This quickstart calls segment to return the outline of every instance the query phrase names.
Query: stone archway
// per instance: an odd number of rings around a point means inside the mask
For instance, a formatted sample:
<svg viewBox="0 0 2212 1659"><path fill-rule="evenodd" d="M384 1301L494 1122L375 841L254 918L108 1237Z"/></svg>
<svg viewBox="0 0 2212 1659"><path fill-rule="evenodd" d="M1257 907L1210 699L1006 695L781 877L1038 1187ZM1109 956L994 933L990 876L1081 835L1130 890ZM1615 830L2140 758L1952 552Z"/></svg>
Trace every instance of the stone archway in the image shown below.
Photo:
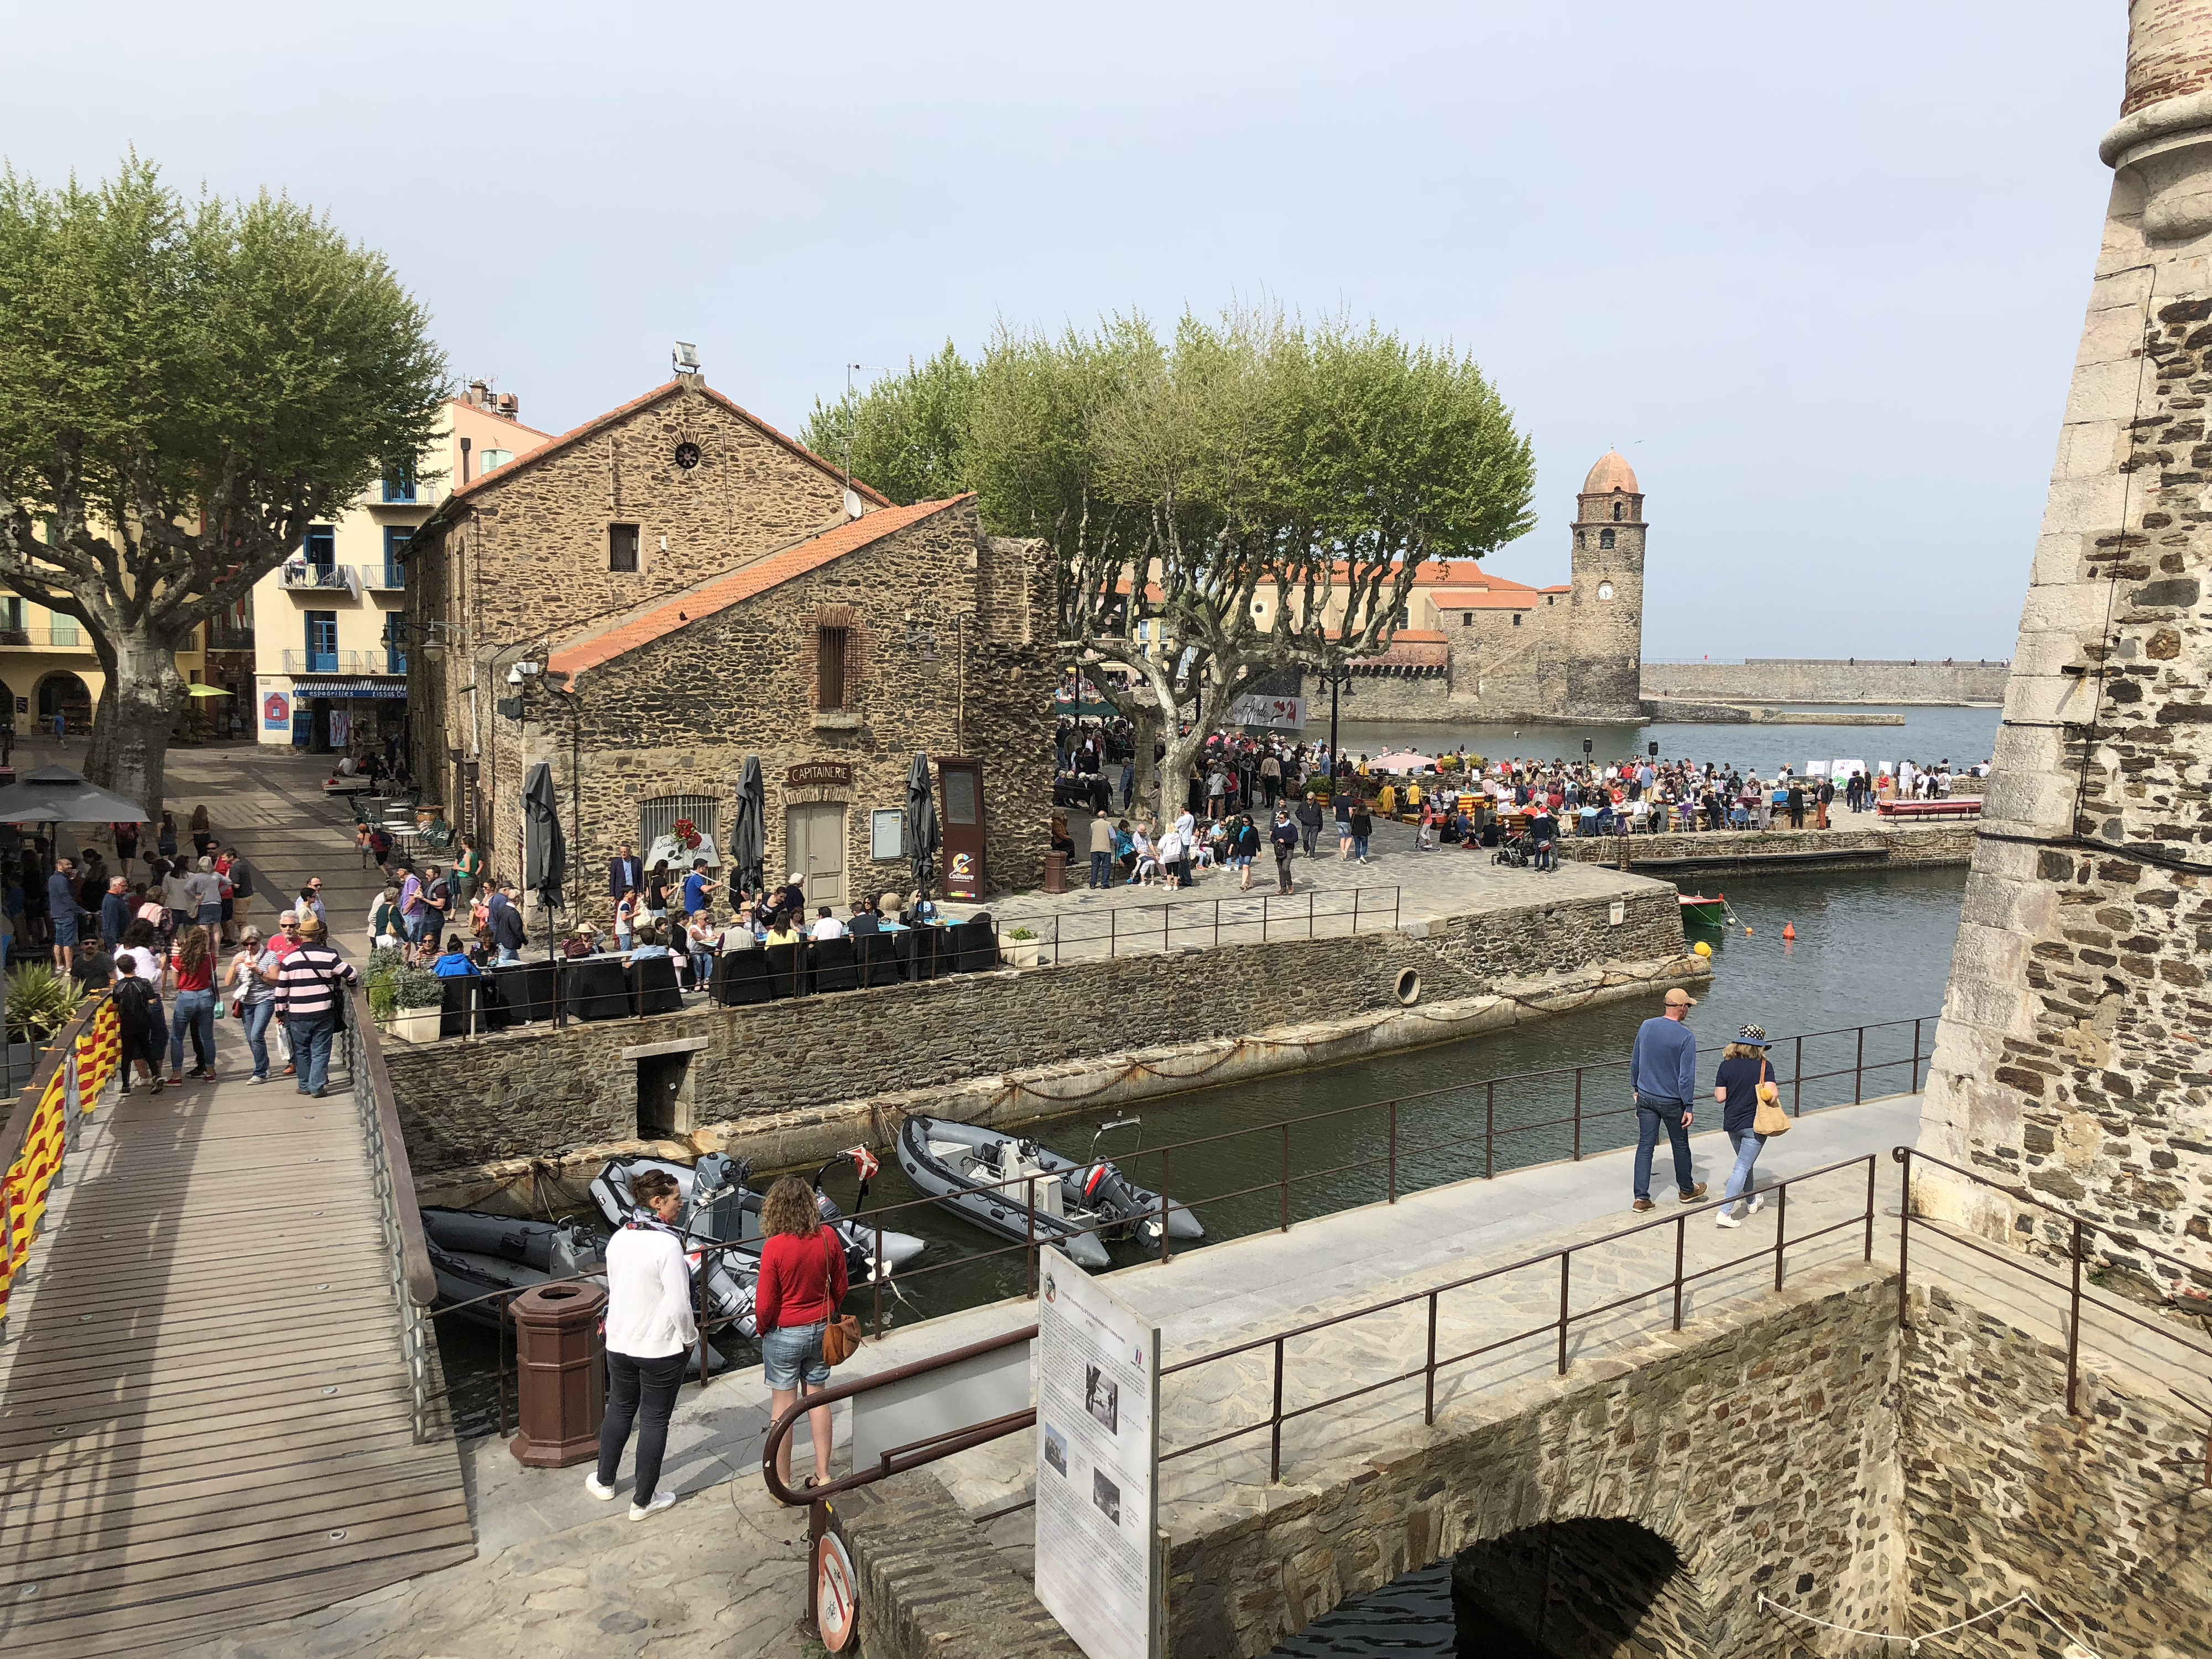
<svg viewBox="0 0 2212 1659"><path fill-rule="evenodd" d="M1496 1654L1501 1658L1641 1659L1706 1654L1711 1647L1711 1618L1698 1585L1674 1541L1632 1521L1614 1517L1582 1517L1525 1528L1460 1552L1452 1564L1452 1597L1462 1652Z"/></svg>
<svg viewBox="0 0 2212 1659"><path fill-rule="evenodd" d="M57 714L65 717L70 729L82 731L89 727L93 708L93 696L86 683L76 673L58 670L45 675L38 683L33 701L40 725L49 727Z"/></svg>

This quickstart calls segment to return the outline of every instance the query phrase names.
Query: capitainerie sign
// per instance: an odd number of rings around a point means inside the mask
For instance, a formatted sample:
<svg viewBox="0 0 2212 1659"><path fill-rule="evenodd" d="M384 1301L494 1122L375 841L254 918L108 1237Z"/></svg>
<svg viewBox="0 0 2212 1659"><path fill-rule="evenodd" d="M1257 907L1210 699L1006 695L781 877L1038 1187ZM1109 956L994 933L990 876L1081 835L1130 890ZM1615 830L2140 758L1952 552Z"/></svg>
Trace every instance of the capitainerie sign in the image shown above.
<svg viewBox="0 0 2212 1659"><path fill-rule="evenodd" d="M851 785L853 779L853 769L849 763L822 762L800 763L790 767L786 775L786 785L794 787L815 785Z"/></svg>
<svg viewBox="0 0 2212 1659"><path fill-rule="evenodd" d="M1164 1659L1164 1578L1159 1568L1158 1481L1158 1330L1053 1248L1043 1250L1039 1302L1035 1583L1037 1595L1090 1659Z"/></svg>

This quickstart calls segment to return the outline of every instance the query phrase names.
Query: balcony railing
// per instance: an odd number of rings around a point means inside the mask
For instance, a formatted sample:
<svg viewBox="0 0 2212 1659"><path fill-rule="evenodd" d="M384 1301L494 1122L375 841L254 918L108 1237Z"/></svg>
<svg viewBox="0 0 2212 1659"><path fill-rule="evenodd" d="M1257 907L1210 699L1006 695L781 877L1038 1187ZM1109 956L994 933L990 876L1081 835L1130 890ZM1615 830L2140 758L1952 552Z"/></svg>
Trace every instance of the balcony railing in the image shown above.
<svg viewBox="0 0 2212 1659"><path fill-rule="evenodd" d="M282 653L283 672L291 674L382 675L404 673L404 653L395 654L386 647L371 651L354 650L317 651L289 648ZM401 666L392 666L396 659Z"/></svg>
<svg viewBox="0 0 2212 1659"><path fill-rule="evenodd" d="M90 649L89 639L84 629L76 626L46 626L24 629L0 629L0 646L21 648Z"/></svg>
<svg viewBox="0 0 2212 1659"><path fill-rule="evenodd" d="M341 564L323 565L310 562L304 564L288 564L282 568L282 582L284 588L296 590L325 590L354 591L354 580L348 568Z"/></svg>
<svg viewBox="0 0 2212 1659"><path fill-rule="evenodd" d="M206 648L212 651L250 651L255 649L255 635L252 627L222 627L211 625L208 630Z"/></svg>
<svg viewBox="0 0 2212 1659"><path fill-rule="evenodd" d="M405 586L404 566L396 562L380 563L365 563L359 567L363 586L370 590L385 591L404 590Z"/></svg>

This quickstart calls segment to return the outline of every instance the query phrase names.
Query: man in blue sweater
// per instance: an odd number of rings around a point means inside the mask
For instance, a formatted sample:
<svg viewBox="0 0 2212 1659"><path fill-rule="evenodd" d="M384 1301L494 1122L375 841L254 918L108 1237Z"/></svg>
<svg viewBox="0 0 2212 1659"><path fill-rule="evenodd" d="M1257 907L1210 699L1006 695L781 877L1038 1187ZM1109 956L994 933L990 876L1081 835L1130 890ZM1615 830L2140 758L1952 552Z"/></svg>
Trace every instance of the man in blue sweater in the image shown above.
<svg viewBox="0 0 2212 1659"><path fill-rule="evenodd" d="M1665 994L1663 1016L1647 1019L1640 1025L1632 1050L1631 1076L1638 1124L1638 1140L1634 1168L1634 1210L1640 1212L1651 1210L1650 1182L1657 1137L1663 1125L1670 1140L1678 1191L1682 1203L1693 1202L1705 1194L1706 1183L1693 1182L1687 1132L1694 1119L1690 1103L1695 1098L1698 1044L1684 1021L1694 1001L1683 988L1674 987Z"/></svg>

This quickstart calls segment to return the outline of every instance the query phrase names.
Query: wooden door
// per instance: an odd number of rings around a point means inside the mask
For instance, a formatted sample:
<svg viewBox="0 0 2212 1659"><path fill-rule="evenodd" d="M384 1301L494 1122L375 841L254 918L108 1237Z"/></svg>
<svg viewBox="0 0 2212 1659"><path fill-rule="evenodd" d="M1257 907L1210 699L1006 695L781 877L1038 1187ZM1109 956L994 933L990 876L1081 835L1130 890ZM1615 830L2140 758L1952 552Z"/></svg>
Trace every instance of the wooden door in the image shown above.
<svg viewBox="0 0 2212 1659"><path fill-rule="evenodd" d="M787 808L787 831L789 870L804 875L810 919L817 906L826 904L842 908L845 902L845 807L834 804L816 804Z"/></svg>

